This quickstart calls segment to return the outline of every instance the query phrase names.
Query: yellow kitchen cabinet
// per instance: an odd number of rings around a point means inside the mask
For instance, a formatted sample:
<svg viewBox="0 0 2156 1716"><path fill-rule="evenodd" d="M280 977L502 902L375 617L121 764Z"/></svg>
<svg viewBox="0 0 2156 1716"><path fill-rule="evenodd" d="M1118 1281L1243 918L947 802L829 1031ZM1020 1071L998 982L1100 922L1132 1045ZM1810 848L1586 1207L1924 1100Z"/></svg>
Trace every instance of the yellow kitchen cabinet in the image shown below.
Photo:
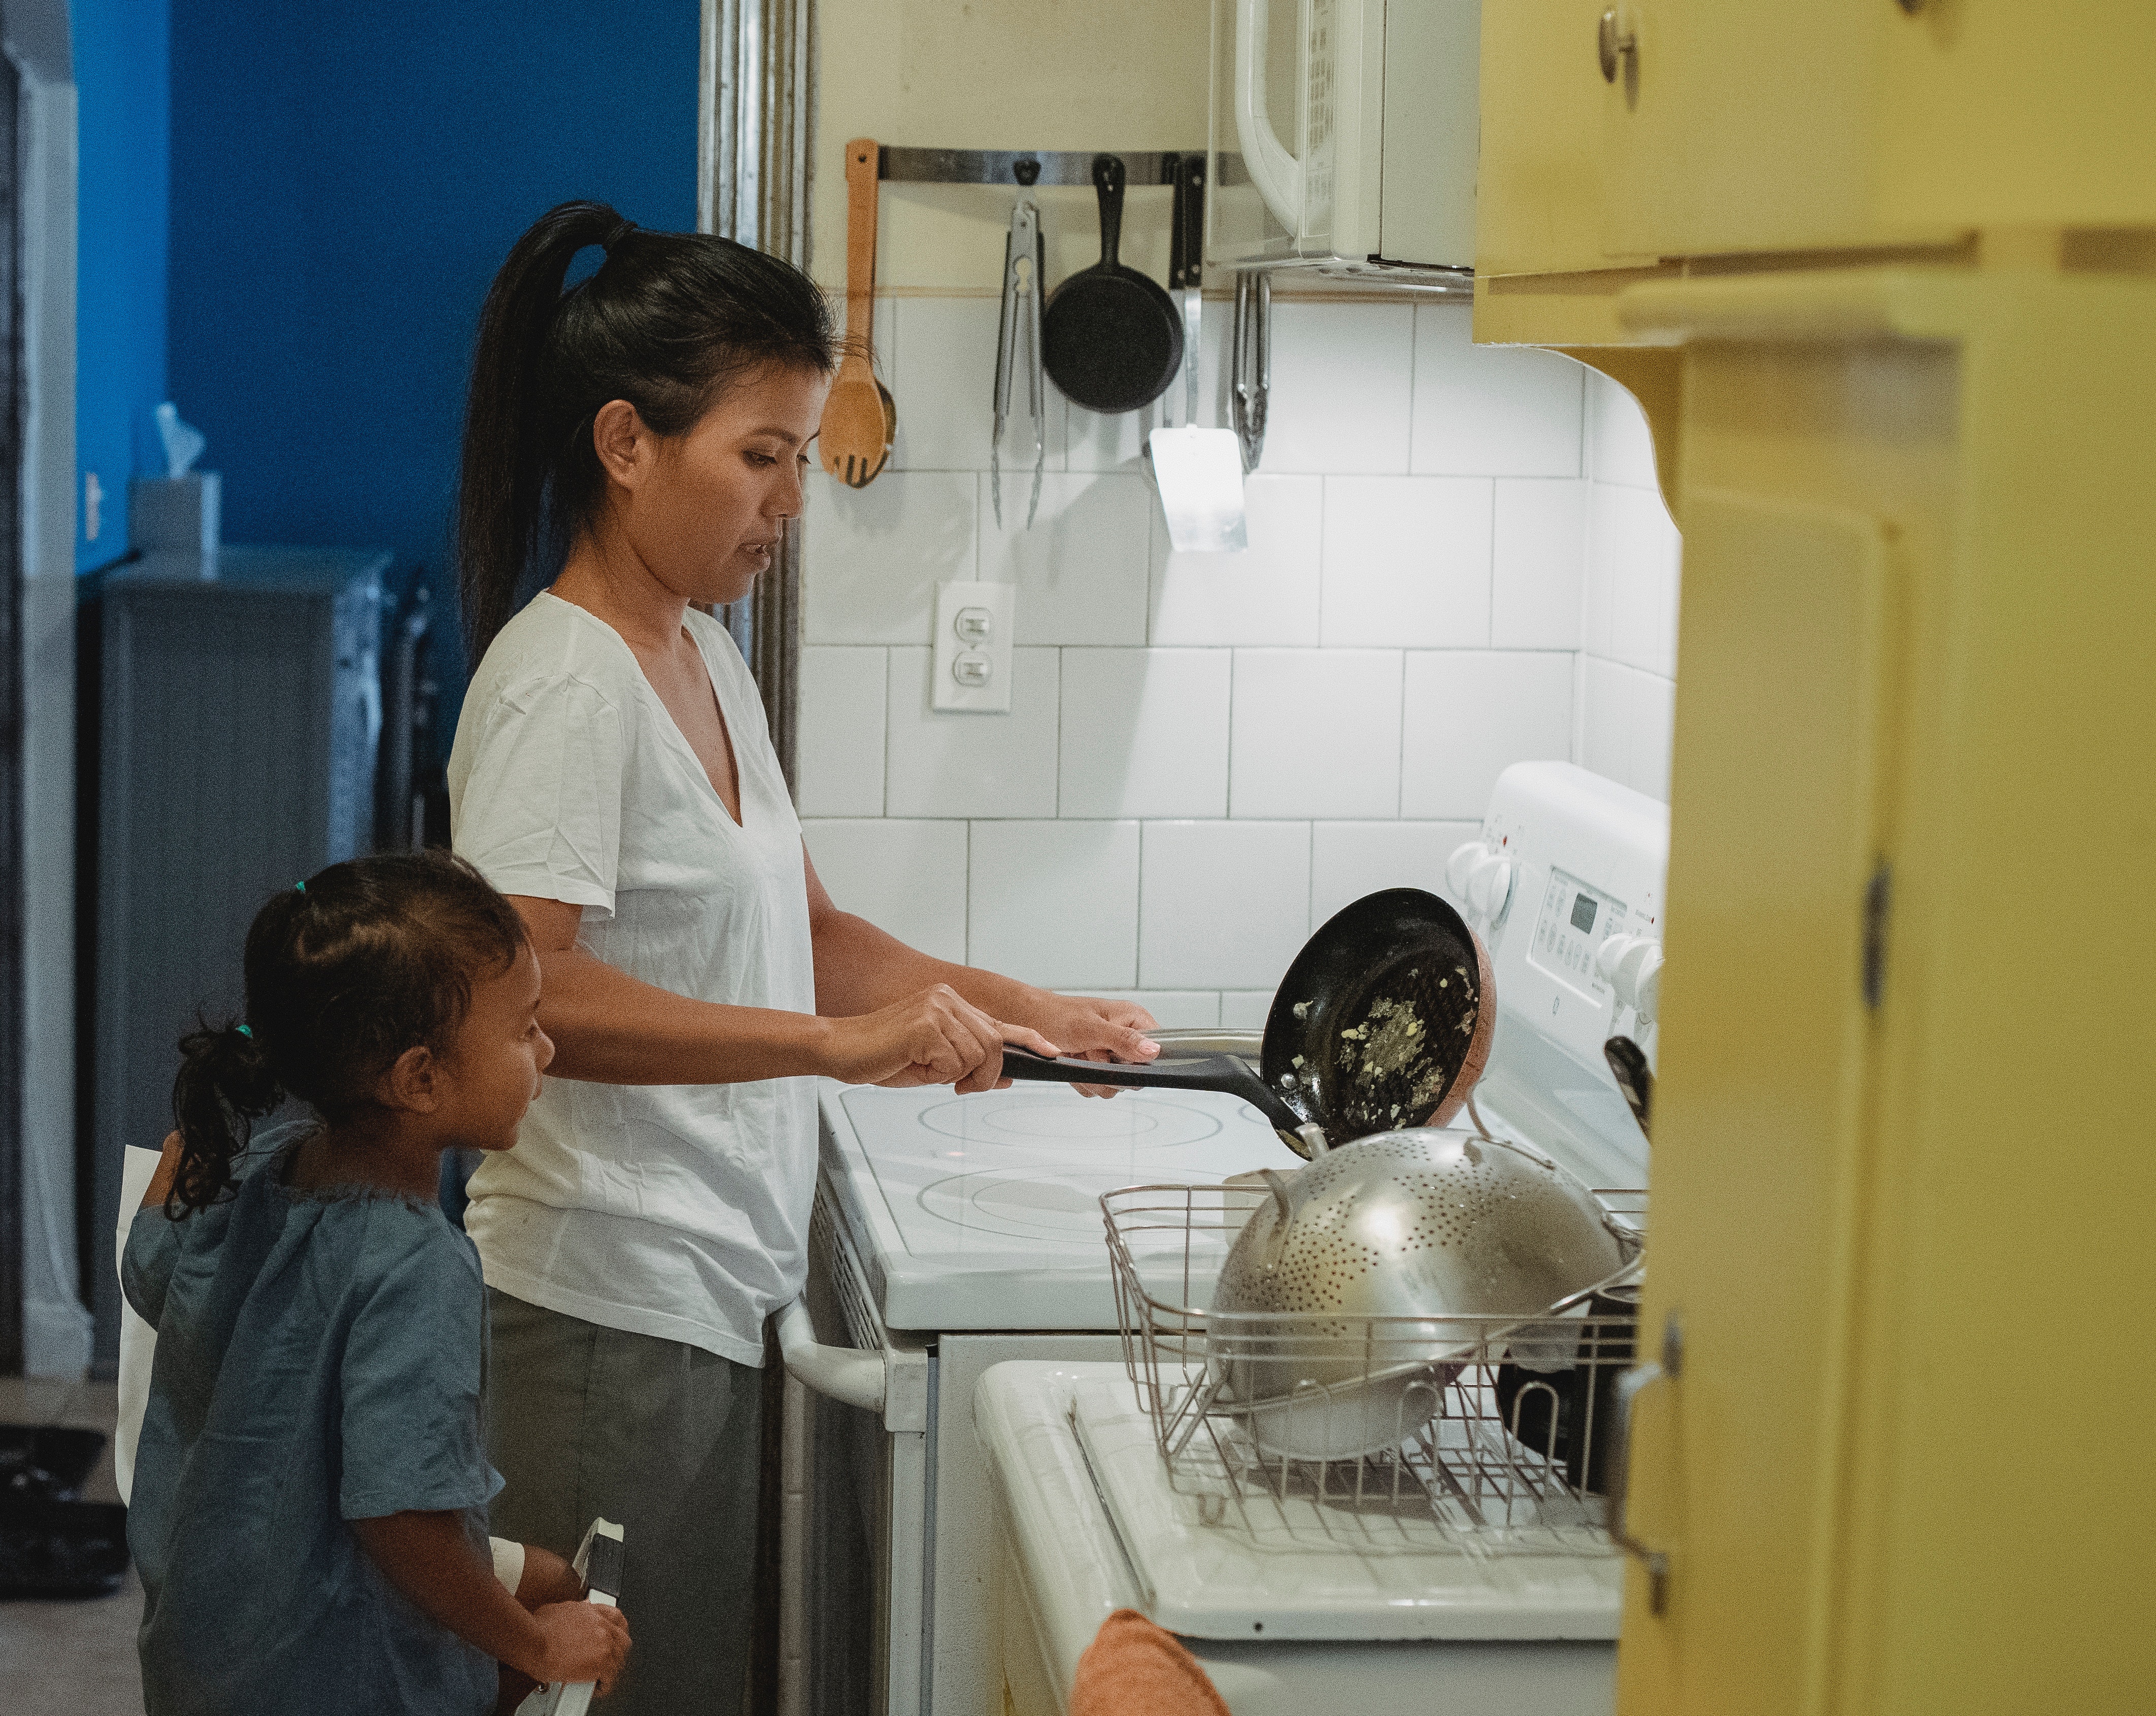
<svg viewBox="0 0 2156 1716"><path fill-rule="evenodd" d="M2155 967L2156 674L2156 33L2147 0L1928 0L1768 8L1738 0L1640 0L1615 10L1616 80L1596 64L1598 7L1560 0L1486 8L1476 338L1567 350L1630 387L1646 408L1684 551L1645 1349L1667 1371L1636 1397L1628 1526L1659 1560L1633 1570L1620 1655L1620 1716L1901 1716L2156 1709L2156 1504L2137 1473L2156 1401L2156 1122L2147 1093L2156 1039L2143 993Z"/></svg>
<svg viewBox="0 0 2156 1716"><path fill-rule="evenodd" d="M2146 0L1810 0L1804 6L1735 0L1494 0L1484 8L1478 275L1548 274L1693 259L1963 245L1983 228L2029 225L2101 228L2156 224L2156 32Z"/></svg>
<svg viewBox="0 0 2156 1716"><path fill-rule="evenodd" d="M1674 1320L1681 1363L1640 1395L1633 1441L1631 1529L1667 1558L1665 1589L1633 1575L1620 1654L1621 1716L2147 1711L2156 1680L2156 1503L2134 1477L2156 1393L2146 1331L2156 1310L2156 1132L2144 1092L2156 1042L2140 992L2156 962L2156 274L2019 268L1835 271L1639 284L1617 300L1626 328L1681 351L1684 561L1646 1345Z"/></svg>
<svg viewBox="0 0 2156 1716"><path fill-rule="evenodd" d="M1891 89L1884 39L1922 28L1894 0L1811 0L1799 8L1740 0L1619 0L1599 11L1613 14L1613 79L1597 69L1604 191L1599 243L1606 258L1640 260L1738 253L1815 251L1860 246L1952 243L1958 235L1953 220L1909 207L1889 221L1879 207L1882 159L1878 131ZM1599 59L1599 28L1573 49L1581 59Z"/></svg>

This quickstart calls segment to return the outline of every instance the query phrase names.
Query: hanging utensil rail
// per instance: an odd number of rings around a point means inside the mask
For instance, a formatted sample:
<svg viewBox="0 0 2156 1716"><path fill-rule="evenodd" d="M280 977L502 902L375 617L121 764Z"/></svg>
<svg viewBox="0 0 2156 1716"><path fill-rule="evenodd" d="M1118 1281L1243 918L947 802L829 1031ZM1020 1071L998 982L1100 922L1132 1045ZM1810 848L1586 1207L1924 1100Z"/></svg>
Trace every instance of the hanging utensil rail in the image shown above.
<svg viewBox="0 0 2156 1716"><path fill-rule="evenodd" d="M1092 162L1101 151L1002 151L913 148L886 145L879 151L879 178L890 182L914 183L1092 187ZM1163 184L1163 162L1181 153L1204 153L1202 149L1186 151L1112 151L1124 163L1129 185L1141 187Z"/></svg>

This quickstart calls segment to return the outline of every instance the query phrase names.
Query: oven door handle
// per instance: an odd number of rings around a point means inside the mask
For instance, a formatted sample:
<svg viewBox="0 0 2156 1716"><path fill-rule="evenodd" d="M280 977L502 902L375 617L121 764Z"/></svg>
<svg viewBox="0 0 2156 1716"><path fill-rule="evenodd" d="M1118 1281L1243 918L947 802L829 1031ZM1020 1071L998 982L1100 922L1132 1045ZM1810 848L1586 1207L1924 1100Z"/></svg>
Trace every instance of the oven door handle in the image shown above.
<svg viewBox="0 0 2156 1716"><path fill-rule="evenodd" d="M805 1304L797 1299L780 1315L778 1331L783 1360L788 1373L810 1390L851 1406L880 1413L884 1410L886 1390L886 1364L883 1354L819 1344Z"/></svg>

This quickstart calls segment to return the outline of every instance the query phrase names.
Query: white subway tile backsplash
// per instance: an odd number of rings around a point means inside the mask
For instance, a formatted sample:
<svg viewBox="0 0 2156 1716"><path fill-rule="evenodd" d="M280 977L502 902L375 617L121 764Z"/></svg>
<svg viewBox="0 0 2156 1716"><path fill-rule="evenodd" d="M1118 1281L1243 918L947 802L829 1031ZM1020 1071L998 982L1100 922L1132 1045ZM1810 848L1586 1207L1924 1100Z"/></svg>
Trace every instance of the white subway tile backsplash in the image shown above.
<svg viewBox="0 0 2156 1716"><path fill-rule="evenodd" d="M1562 479L1499 479L1496 482L1490 643L1499 648L1572 650L1581 647L1589 485L1583 481Z"/></svg>
<svg viewBox="0 0 2156 1716"><path fill-rule="evenodd" d="M893 300L897 351L886 369L898 413L889 471L975 471L987 469L992 436L993 382L1000 305L997 299L922 297ZM1025 456L1029 479L1031 463L1029 444Z"/></svg>
<svg viewBox="0 0 2156 1716"><path fill-rule="evenodd" d="M1248 548L1232 553L1181 553L1170 551L1165 526L1155 507L1151 526L1151 624L1147 640L1155 646L1308 645L1319 637L1324 484L1317 476L1254 476L1245 483Z"/></svg>
<svg viewBox="0 0 2156 1716"><path fill-rule="evenodd" d="M1260 469L1268 473L1407 474L1412 402L1414 310L1404 304L1307 304L1281 301L1273 306L1270 409Z"/></svg>
<svg viewBox="0 0 2156 1716"><path fill-rule="evenodd" d="M1138 982L1146 987L1248 989L1276 985L1307 935L1311 827L1303 822L1154 822L1143 825Z"/></svg>
<svg viewBox="0 0 2156 1716"><path fill-rule="evenodd" d="M1639 402L1629 391L1599 371L1589 371L1587 385L1587 460L1589 474L1598 481L1653 489L1657 482L1656 456L1650 430Z"/></svg>
<svg viewBox="0 0 2156 1716"><path fill-rule="evenodd" d="M1325 647L1480 647L1489 643L1491 610L1491 484L1484 479L1334 476L1325 479L1321 641Z"/></svg>
<svg viewBox="0 0 2156 1716"><path fill-rule="evenodd" d="M1007 483L1003 525L994 523L987 475L979 477L980 577L1016 585L1015 638L1019 644L1142 645L1147 638L1150 486L1139 474L1051 474L1045 478L1039 511L1030 529L1026 527L1024 494L1029 475L1015 492Z"/></svg>
<svg viewBox="0 0 2156 1716"><path fill-rule="evenodd" d="M1584 366L1558 354L1517 347L1475 346L1471 341L1471 311L1466 305L1424 305L1415 307L1412 470L1419 475L1570 477L1580 474Z"/></svg>
<svg viewBox="0 0 2156 1716"><path fill-rule="evenodd" d="M1313 825L1311 921L1313 930L1353 902L1380 889L1406 887L1446 895L1445 866L1452 851L1479 832L1479 821L1326 822Z"/></svg>
<svg viewBox="0 0 2156 1716"><path fill-rule="evenodd" d="M1220 997L1220 1027L1224 1028L1264 1030L1276 991L1271 989L1260 990L1224 992Z"/></svg>
<svg viewBox="0 0 2156 1716"><path fill-rule="evenodd" d="M1657 797L1667 797L1679 544L1656 488L1651 437L1629 392L1552 353L1473 347L1465 306L1284 300L1276 308L1270 423L1261 473L1245 483L1250 549L1235 555L1173 555L1140 455L1150 429L1184 417L1183 393L1139 412L1095 417L1048 387L1041 511L1023 528L1033 457L1021 385L1004 448L1004 520L993 517L988 474L997 304L988 298L878 300L878 362L898 402L893 465L865 491L812 475L807 501L799 804L811 851L835 899L921 948L1054 986L1135 998L1165 1025L1262 1026L1276 985L1315 922L1382 886L1442 888L1445 859L1477 827L1497 774L1514 760L1568 756ZM1016 587L1013 711L1006 716L932 713L928 704L935 584L977 576ZM1227 305L1204 306L1200 421L1225 424Z"/></svg>
<svg viewBox="0 0 2156 1716"><path fill-rule="evenodd" d="M1588 595L1585 648L1590 652L1667 678L1675 672L1676 622L1681 544L1674 525L1657 491L1598 483L1592 484L1587 564Z"/></svg>
<svg viewBox="0 0 2156 1716"><path fill-rule="evenodd" d="M1096 998L1132 1001L1146 1009L1153 1017L1156 1029L1213 1028L1219 1025L1220 995L1214 991L1106 990L1099 989L1090 991Z"/></svg>
<svg viewBox="0 0 2156 1716"><path fill-rule="evenodd" d="M1060 814L1076 817L1209 817L1227 814L1232 653L1224 649L1071 649L1062 653Z"/></svg>
<svg viewBox="0 0 2156 1716"><path fill-rule="evenodd" d="M887 653L882 648L809 647L801 650L798 811L802 817L860 817L881 816L884 806Z"/></svg>
<svg viewBox="0 0 2156 1716"><path fill-rule="evenodd" d="M968 827L964 822L878 818L861 820L803 820L804 841L819 877L839 909L862 916L901 940L935 958L962 962L966 958Z"/></svg>
<svg viewBox="0 0 2156 1716"><path fill-rule="evenodd" d="M1138 822L1062 821L978 821L972 826L968 946L969 963L1047 987L1089 991L1103 986L1127 987L1136 981L1140 848Z"/></svg>
<svg viewBox="0 0 2156 1716"><path fill-rule="evenodd" d="M1636 722L1633 688L1637 674L1617 663L1591 655L1584 658L1579 758L1580 766L1622 784L1630 784L1632 740Z"/></svg>
<svg viewBox="0 0 2156 1716"><path fill-rule="evenodd" d="M926 644L932 626L936 583L975 577L976 479L972 473L894 473L887 470L866 489L853 489L816 471L806 484L803 643Z"/></svg>
<svg viewBox="0 0 2156 1716"><path fill-rule="evenodd" d="M1498 775L1516 761L1569 759L1572 737L1573 658L1562 653L1498 652L1409 652L1406 658L1400 814L1406 818L1480 821Z"/></svg>
<svg viewBox="0 0 2156 1716"><path fill-rule="evenodd" d="M891 650L887 704L886 814L896 817L1053 817L1056 813L1055 777L1059 690L1057 651L1043 648L1014 649L1012 707L1008 714L938 712L930 707L932 652L924 648Z"/></svg>
<svg viewBox="0 0 2156 1716"><path fill-rule="evenodd" d="M1239 650L1235 655L1229 776L1229 814L1240 817L1387 817L1398 814L1401 721L1401 654L1397 650Z"/></svg>
<svg viewBox="0 0 2156 1716"><path fill-rule="evenodd" d="M1581 761L1583 766L1665 802L1668 801L1674 681L1589 655L1585 660Z"/></svg>

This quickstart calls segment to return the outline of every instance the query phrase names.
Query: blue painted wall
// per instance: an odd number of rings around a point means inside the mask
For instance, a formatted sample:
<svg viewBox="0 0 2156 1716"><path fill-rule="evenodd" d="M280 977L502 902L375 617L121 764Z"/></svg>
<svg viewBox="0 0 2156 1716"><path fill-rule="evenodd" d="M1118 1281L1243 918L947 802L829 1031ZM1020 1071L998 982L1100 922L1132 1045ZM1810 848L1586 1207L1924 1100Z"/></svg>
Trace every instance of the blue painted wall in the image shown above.
<svg viewBox="0 0 2156 1716"><path fill-rule="evenodd" d="M425 566L436 583L438 613L452 614L445 563L463 397L477 314L491 276L517 235L546 207L572 197L597 197L644 225L685 230L695 224L698 0L344 0L319 7L277 0L172 0L171 396L210 441L204 466L223 471L226 540L392 546L402 566ZM451 699L462 681L454 647L434 662Z"/></svg>
<svg viewBox="0 0 2156 1716"><path fill-rule="evenodd" d="M167 397L169 8L167 0L71 0L70 21L79 104L75 566L78 572L106 564L127 551L126 489L152 407ZM85 479L93 472L104 494L97 536L90 538Z"/></svg>

